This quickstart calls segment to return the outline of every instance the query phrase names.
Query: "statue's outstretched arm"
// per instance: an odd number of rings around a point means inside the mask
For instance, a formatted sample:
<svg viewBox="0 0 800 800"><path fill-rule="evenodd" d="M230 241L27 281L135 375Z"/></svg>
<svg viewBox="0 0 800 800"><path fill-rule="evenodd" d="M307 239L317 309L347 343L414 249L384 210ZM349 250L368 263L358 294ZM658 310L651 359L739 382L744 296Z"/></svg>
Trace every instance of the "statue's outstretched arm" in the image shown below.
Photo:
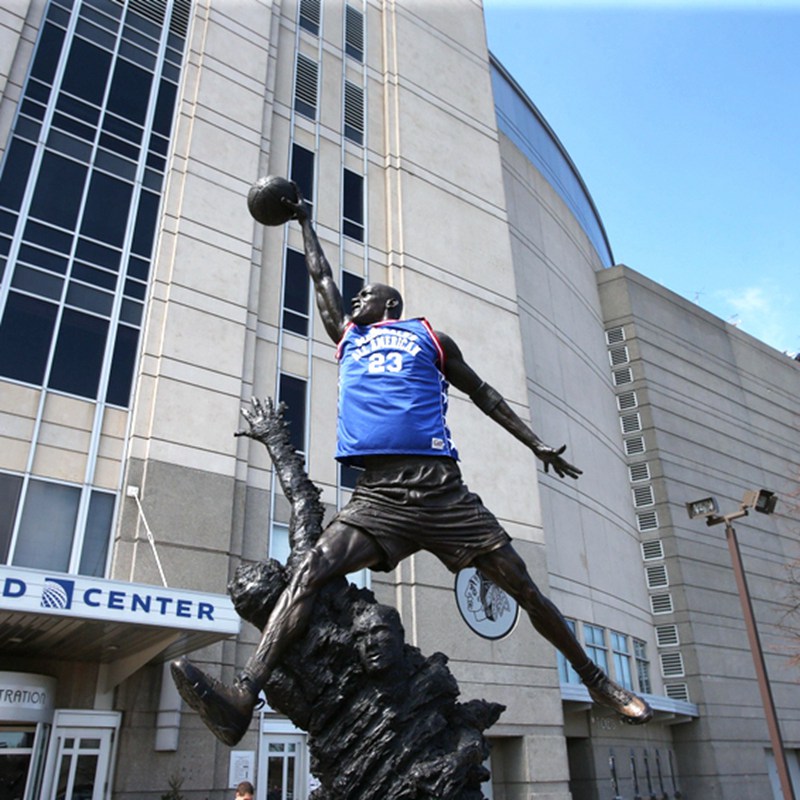
<svg viewBox="0 0 800 800"><path fill-rule="evenodd" d="M303 237L306 265L314 286L316 302L326 331L332 340L338 343L343 335L347 322L343 307L342 295L334 279L333 272L321 246L310 220L309 209L299 189L295 184L298 200L295 204L284 197L283 203L293 210L295 218L301 226Z"/></svg>
<svg viewBox="0 0 800 800"><path fill-rule="evenodd" d="M436 332L445 353L444 375L452 385L467 394L474 403L487 415L529 448L543 462L546 473L551 466L559 477L568 476L577 479L582 471L567 461L562 456L566 449L566 445L556 449L544 444L532 430L513 410L497 390L481 379L465 360L459 348L452 338L445 334Z"/></svg>

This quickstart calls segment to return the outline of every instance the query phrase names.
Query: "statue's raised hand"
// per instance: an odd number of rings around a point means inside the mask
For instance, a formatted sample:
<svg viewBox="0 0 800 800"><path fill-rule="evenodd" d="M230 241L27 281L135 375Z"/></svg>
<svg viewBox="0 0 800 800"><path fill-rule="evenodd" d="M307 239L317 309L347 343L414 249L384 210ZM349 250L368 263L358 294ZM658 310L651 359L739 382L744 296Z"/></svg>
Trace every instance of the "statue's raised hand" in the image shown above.
<svg viewBox="0 0 800 800"><path fill-rule="evenodd" d="M544 470L547 474L551 466L559 477L563 478L567 476L576 479L582 474L581 470L565 460L562 456L566 449L566 445L562 445L560 448L556 449L543 444L539 442L534 449L535 454L541 459L544 464Z"/></svg>
<svg viewBox="0 0 800 800"><path fill-rule="evenodd" d="M242 408L241 413L250 427L237 431L234 436L246 436L259 440L265 437L279 412L271 398L259 399L253 396L250 408Z"/></svg>

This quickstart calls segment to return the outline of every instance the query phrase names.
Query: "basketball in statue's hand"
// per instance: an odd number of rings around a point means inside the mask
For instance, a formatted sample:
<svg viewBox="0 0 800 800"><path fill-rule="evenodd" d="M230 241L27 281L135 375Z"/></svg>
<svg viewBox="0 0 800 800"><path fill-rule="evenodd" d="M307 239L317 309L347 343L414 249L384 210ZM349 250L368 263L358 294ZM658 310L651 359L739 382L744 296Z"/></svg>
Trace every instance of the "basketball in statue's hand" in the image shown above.
<svg viewBox="0 0 800 800"><path fill-rule="evenodd" d="M260 223L267 226L276 226L288 222L293 216L293 211L282 202L284 197L296 203L298 199L294 185L285 178L277 176L267 176L258 180L248 192L247 203L249 211L253 218Z"/></svg>

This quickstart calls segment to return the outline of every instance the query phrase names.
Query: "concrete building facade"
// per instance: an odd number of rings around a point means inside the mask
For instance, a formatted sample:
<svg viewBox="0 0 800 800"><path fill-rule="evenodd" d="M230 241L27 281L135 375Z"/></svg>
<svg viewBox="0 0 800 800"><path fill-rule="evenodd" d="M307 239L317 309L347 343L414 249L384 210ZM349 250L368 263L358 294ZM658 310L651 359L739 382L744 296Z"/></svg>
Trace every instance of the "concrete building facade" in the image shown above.
<svg viewBox="0 0 800 800"><path fill-rule="evenodd" d="M488 52L481 3L384 2L125 0L25 0L0 11L0 226L0 681L1 778L15 797L157 798L176 785L184 797L222 799L242 776L255 780L258 798L305 799L311 788L303 733L267 710L233 751L219 744L177 697L163 665L182 652L226 681L246 662L257 631L239 623L224 590L239 563L286 555L288 510L261 446L236 436L240 407L254 395L286 401L294 439L330 513L347 501L356 475L334 463L337 370L333 351L313 307L297 224L265 229L249 217L244 200L251 182L265 174L290 175L311 204L318 234L347 298L366 280L391 283L404 294L408 316L424 315L458 342L467 360L549 444L568 444L568 456L585 472L576 483L542 473L529 453L454 391L449 416L466 478L508 529L538 584L560 606L589 652L621 682L648 695L657 718L643 729L628 728L595 707L567 664L524 621L499 642L481 639L466 629L453 598L454 577L430 554L415 554L391 573L357 576L401 612L409 643L448 655L464 697L487 697L509 707L492 731L491 797L590 800L608 795L711 796L741 800L776 796L766 729L723 537L685 517L684 503L708 493L735 507L745 489L768 488L787 498L796 479L799 365L623 266L616 266L601 220L574 164L526 94ZM786 567L796 555L797 521L783 501L774 516L742 521L742 544L791 768L799 769L800 709L786 616L790 603Z"/></svg>

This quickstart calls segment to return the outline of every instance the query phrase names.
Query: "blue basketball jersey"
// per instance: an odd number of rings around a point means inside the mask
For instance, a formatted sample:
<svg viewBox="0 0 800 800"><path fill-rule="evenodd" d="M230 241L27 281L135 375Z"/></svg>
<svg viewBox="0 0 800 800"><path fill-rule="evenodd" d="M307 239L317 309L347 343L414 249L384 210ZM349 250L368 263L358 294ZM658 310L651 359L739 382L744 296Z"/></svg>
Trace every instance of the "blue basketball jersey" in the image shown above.
<svg viewBox="0 0 800 800"><path fill-rule="evenodd" d="M340 364L339 388L337 460L359 466L367 455L444 455L458 459L446 422L448 384L443 374L444 354L441 345L426 319L419 318L406 320L387 320L367 326L348 325L338 347L337 356Z"/></svg>

